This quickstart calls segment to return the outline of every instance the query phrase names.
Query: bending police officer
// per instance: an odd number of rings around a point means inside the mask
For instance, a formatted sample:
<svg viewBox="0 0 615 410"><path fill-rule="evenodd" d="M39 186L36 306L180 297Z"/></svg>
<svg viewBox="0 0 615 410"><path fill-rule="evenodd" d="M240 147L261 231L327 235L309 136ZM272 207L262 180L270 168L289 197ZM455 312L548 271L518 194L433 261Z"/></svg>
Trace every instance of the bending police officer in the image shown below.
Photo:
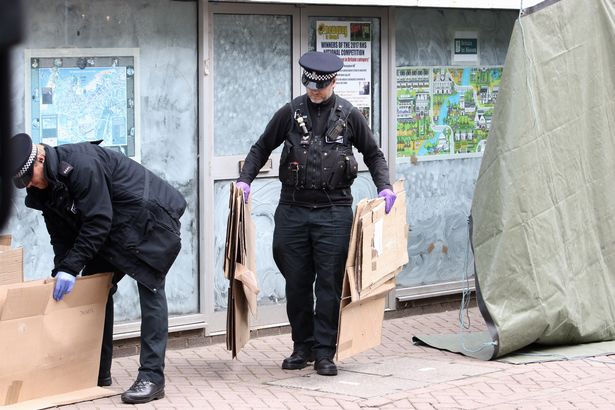
<svg viewBox="0 0 615 410"><path fill-rule="evenodd" d="M391 189L387 163L373 136L365 118L352 104L334 93L337 72L343 68L343 61L332 53L309 52L300 57L299 64L303 68L302 81L307 93L280 108L274 115L246 157L237 185L243 189L246 203L250 192L250 185L275 148L284 143L279 171L282 188L279 203L274 216L273 257L286 281L287 312L292 331L293 353L282 362L282 369L302 369L315 360L314 369L321 375L337 375L337 367L333 361L336 347L339 309L343 276L353 216L351 205L353 201L350 187L357 175L358 165L353 153L353 145L361 153L381 197L385 198L387 213L395 202L395 195Z"/></svg>
<svg viewBox="0 0 615 410"><path fill-rule="evenodd" d="M113 342L113 294L117 288L117 283L127 274L137 281L141 311L141 340L140 365L137 380L121 397L125 403L143 403L164 397L164 362L168 333L168 314L165 290L165 277L180 250L180 218L186 208L186 201L177 190L141 165L122 154L88 142L62 145L57 147L33 143L29 135L21 133L10 139L13 179L15 187L28 189L24 204L28 207L42 211L55 256L52 274L56 280L53 296L58 301L71 291L78 274L86 275L101 272L113 272L113 286L107 301L98 385L111 386L111 370Z"/></svg>

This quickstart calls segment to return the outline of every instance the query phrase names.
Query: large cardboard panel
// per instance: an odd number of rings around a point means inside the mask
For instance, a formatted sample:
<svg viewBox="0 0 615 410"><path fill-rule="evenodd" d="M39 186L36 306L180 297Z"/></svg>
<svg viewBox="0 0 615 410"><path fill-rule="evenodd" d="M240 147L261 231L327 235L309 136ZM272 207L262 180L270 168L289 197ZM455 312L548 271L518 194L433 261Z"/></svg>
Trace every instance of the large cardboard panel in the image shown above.
<svg viewBox="0 0 615 410"><path fill-rule="evenodd" d="M41 399L50 405L56 405L50 397L64 394L72 402L80 400L80 394L74 392L97 387L97 380L106 302L111 281L111 274L99 274L77 279L73 291L57 303L52 297L54 280L42 280L13 285L0 286L0 350L2 357L0 364L0 406L21 403L31 400ZM88 399L109 395L109 390L101 389L101 395L93 397L89 394Z"/></svg>
<svg viewBox="0 0 615 410"><path fill-rule="evenodd" d="M381 287L381 291L367 298L352 302L347 299L341 303L343 305L340 310L340 317L338 335L337 354L337 360L343 360L364 351L377 346L381 343L382 328L382 324L384 317L384 311L387 295L395 286L395 281L393 280Z"/></svg>
<svg viewBox="0 0 615 410"><path fill-rule="evenodd" d="M337 356L337 360L340 361L371 348L377 346L381 343L382 322L384 315L384 310L386 299L386 295L378 298L365 301L354 302L343 309L342 315L343 318L340 327L338 337Z"/></svg>
<svg viewBox="0 0 615 410"><path fill-rule="evenodd" d="M229 216L227 220L227 238L225 250L225 275L229 280L227 315L227 328L226 339L227 349L231 350L233 359L249 340L250 336L249 312L256 317L258 287L256 274L255 233L255 226L251 219L251 213L250 202L245 205L242 191L236 187L235 183L231 183L229 203Z"/></svg>
<svg viewBox="0 0 615 410"><path fill-rule="evenodd" d="M109 389L98 387L93 387L75 391L68 393L44 397L44 398L29 400L6 406L0 406L0 409L5 410L21 410L44 409L65 405L82 402L115 395L119 393Z"/></svg>
<svg viewBox="0 0 615 410"><path fill-rule="evenodd" d="M356 208L351 233L341 297L337 346L337 360L342 360L379 345L381 341L382 322L384 317L384 310L388 293L395 288L395 277L408 261L407 249L408 227L406 220L406 205L403 181L399 180L393 186L398 198L389 214L385 213L384 199L361 200Z"/></svg>

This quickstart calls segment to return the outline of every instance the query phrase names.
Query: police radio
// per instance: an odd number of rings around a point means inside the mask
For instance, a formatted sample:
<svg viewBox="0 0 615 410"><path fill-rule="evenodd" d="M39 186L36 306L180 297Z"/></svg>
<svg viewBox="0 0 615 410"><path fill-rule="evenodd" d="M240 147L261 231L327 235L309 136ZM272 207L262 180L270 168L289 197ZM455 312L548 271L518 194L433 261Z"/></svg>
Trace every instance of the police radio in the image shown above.
<svg viewBox="0 0 615 410"><path fill-rule="evenodd" d="M334 125L334 126L329 129L325 136L325 142L330 143L334 143L343 144L343 138L342 131L345 129L346 125L345 121L339 118Z"/></svg>

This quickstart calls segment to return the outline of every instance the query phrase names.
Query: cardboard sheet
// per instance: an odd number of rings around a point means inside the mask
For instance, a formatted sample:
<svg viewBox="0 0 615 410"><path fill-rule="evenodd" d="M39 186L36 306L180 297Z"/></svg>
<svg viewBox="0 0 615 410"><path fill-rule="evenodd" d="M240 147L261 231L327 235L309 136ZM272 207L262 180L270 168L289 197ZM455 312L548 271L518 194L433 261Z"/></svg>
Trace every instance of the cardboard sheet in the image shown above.
<svg viewBox="0 0 615 410"><path fill-rule="evenodd" d="M111 281L111 274L99 274L77 279L73 291L57 303L52 297L54 280L43 280L0 286L0 351L2 355L0 362L0 406L19 404L28 408L44 407L82 400L84 390L88 390L87 400L116 393L110 390L97 388L99 362L106 302ZM58 402L51 396L62 395L62 401ZM43 404L24 404L31 399Z"/></svg>
<svg viewBox="0 0 615 410"><path fill-rule="evenodd" d="M11 235L0 235L0 285L19 283L23 282L23 248L12 248L11 245L12 239Z"/></svg>
<svg viewBox="0 0 615 410"><path fill-rule="evenodd" d="M349 298L344 298L341 303L340 310L340 321L338 333L337 360L343 360L368 349L377 346L381 343L382 331L382 326L386 301L389 292L395 288L395 280L394 278L379 288L379 293L351 302Z"/></svg>
<svg viewBox="0 0 615 410"><path fill-rule="evenodd" d="M497 343L492 359L537 342L546 345L574 344L615 339L615 170L615 97L615 2L611 0L553 0L526 10L516 23L509 47L491 129L475 190L472 207L473 225L472 242L474 248L479 305Z"/></svg>
<svg viewBox="0 0 615 410"><path fill-rule="evenodd" d="M379 345L381 341L382 322L388 293L395 288L395 277L408 261L407 247L408 227L406 220L406 202L403 181L397 181L393 186L398 198L389 213L385 214L384 199L361 200L355 210L343 283L339 317L337 349L337 360L342 360Z"/></svg>
<svg viewBox="0 0 615 410"><path fill-rule="evenodd" d="M10 247L11 245L12 240L12 236L7 234L2 234L4 235L0 235L0 250L4 247Z"/></svg>
<svg viewBox="0 0 615 410"><path fill-rule="evenodd" d="M84 389L72 391L67 393L49 396L42 398L25 401L10 405L0 406L0 409L5 410L24 410L41 409L54 408L59 406L88 401L111 396L116 395L119 393L109 389L98 387L92 387Z"/></svg>
<svg viewBox="0 0 615 410"><path fill-rule="evenodd" d="M225 276L229 281L227 313L226 346L232 353L234 359L240 350L250 340L250 332L249 313L256 317L258 287L256 274L255 235L255 226L251 219L249 204L245 204L242 191L233 182L230 187L229 204L229 212L227 223L224 269Z"/></svg>

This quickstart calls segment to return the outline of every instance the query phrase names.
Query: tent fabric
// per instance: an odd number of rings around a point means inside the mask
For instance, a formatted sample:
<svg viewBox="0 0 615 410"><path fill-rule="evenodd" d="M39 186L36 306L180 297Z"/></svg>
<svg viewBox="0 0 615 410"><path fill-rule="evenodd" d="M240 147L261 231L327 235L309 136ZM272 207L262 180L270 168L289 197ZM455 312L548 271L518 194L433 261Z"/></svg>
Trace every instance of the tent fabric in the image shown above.
<svg viewBox="0 0 615 410"><path fill-rule="evenodd" d="M510 43L491 129L476 185L472 206L473 227L472 234L480 308L495 333L491 335L497 343L492 359L535 343L547 345L574 344L615 339L615 146L615 2L611 0L559 0L522 14L516 23Z"/></svg>
<svg viewBox="0 0 615 410"><path fill-rule="evenodd" d="M426 345L455 353L459 353L471 357L482 360L489 360L493 358L495 348L490 333L486 331L484 332L461 332L457 334L418 335L411 338L414 345Z"/></svg>

